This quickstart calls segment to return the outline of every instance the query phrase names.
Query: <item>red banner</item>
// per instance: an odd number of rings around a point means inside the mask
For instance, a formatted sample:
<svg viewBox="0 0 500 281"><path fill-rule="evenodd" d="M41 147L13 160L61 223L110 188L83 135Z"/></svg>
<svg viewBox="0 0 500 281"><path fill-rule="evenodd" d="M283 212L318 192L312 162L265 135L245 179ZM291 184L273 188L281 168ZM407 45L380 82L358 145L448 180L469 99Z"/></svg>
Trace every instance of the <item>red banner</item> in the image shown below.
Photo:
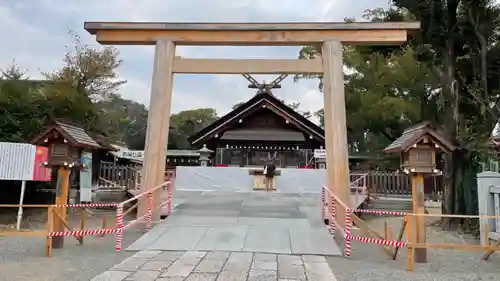
<svg viewBox="0 0 500 281"><path fill-rule="evenodd" d="M46 147L40 146L36 146L35 159L34 163L33 178L34 181L51 181L51 178L52 170L48 168L43 167L42 164L48 160L48 148Z"/></svg>

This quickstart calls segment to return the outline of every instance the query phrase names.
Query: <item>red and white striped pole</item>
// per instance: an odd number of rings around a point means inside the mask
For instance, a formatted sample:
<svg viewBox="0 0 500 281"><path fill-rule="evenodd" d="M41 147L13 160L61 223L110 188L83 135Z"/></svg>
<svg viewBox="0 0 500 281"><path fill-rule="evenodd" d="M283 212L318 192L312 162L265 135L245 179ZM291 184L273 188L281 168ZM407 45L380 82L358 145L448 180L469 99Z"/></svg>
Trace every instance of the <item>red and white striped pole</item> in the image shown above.
<svg viewBox="0 0 500 281"><path fill-rule="evenodd" d="M326 206L325 201L325 186L322 186L321 200L322 204L321 208L322 216L323 221L326 217L325 216L325 204Z"/></svg>
<svg viewBox="0 0 500 281"><path fill-rule="evenodd" d="M153 197L153 195L151 191L147 196L148 196L147 201L147 209L146 226L146 231L148 231L151 229L152 221Z"/></svg>
<svg viewBox="0 0 500 281"><path fill-rule="evenodd" d="M330 224L331 233L334 234L335 234L336 230L336 203L334 198L333 195L330 199L330 205L331 203L330 209L331 207L331 218L329 222Z"/></svg>
<svg viewBox="0 0 500 281"><path fill-rule="evenodd" d="M117 208L116 213L116 226L117 232L115 236L116 240L116 242L115 247L116 251L121 251L123 236L123 230L124 226L123 217L123 205L119 205Z"/></svg>
<svg viewBox="0 0 500 281"><path fill-rule="evenodd" d="M172 210L172 186L171 182L168 182L167 185L167 191L168 197L167 195L168 200L167 207L167 216L170 217Z"/></svg>
<svg viewBox="0 0 500 281"><path fill-rule="evenodd" d="M350 257L351 255L351 225L351 210L348 208L346 208L345 213L345 255L346 257Z"/></svg>

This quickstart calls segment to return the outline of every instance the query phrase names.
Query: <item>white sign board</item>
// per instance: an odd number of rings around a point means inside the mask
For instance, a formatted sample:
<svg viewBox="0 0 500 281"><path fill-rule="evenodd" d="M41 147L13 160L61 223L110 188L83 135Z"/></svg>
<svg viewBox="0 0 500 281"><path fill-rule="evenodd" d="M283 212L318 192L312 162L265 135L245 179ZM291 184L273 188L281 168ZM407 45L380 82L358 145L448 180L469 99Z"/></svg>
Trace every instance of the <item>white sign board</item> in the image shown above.
<svg viewBox="0 0 500 281"><path fill-rule="evenodd" d="M0 180L18 180L22 181L29 180L33 180L33 176L35 161L36 146L30 144L20 143L16 143L0 142Z"/></svg>
<svg viewBox="0 0 500 281"><path fill-rule="evenodd" d="M124 158L143 158L144 152L144 151L137 150L133 151L131 150L127 150L129 151L121 151L121 157Z"/></svg>
<svg viewBox="0 0 500 281"><path fill-rule="evenodd" d="M314 149L313 155L315 157L313 158L326 159L326 150L324 149Z"/></svg>
<svg viewBox="0 0 500 281"><path fill-rule="evenodd" d="M80 202L91 202L92 200L92 153L91 153L86 152L82 154L81 159L82 163L86 165L87 169L80 170Z"/></svg>

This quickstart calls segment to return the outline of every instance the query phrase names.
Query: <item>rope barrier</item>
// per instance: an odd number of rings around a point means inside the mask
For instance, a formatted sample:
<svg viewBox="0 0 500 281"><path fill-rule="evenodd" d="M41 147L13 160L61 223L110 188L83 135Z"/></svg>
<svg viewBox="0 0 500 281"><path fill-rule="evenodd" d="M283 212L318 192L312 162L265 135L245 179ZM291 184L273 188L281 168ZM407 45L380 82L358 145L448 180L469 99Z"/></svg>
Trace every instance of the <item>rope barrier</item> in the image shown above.
<svg viewBox="0 0 500 281"><path fill-rule="evenodd" d="M169 217L171 213L172 199L172 188L171 181L168 181L150 190L148 190L118 204L116 215L116 227L117 231L115 236L116 242L115 247L116 251L121 251L123 240L123 235L124 231L140 221L144 219L146 220L146 230L149 231L152 226L152 218L153 210L161 210L163 206L167 205L167 214ZM123 211L123 207L124 205L133 201L137 200L146 195L147 197L147 212L143 215L135 220L131 221L126 225L124 224ZM163 202L155 209L153 209L154 202L153 197L153 192L160 188L164 188L167 187L167 200Z"/></svg>
<svg viewBox="0 0 500 281"><path fill-rule="evenodd" d="M53 206L58 207L75 208L90 207L116 207L120 205L120 203L88 203L86 204L58 204Z"/></svg>
<svg viewBox="0 0 500 281"><path fill-rule="evenodd" d="M90 236L97 235L112 234L116 234L120 232L120 230L116 228L111 228L109 229L89 229L70 231L57 231L51 232L47 235L51 237L70 236Z"/></svg>
<svg viewBox="0 0 500 281"><path fill-rule="evenodd" d="M351 240L357 241L365 243L375 244L388 246L395 247L406 247L408 243L404 241L387 240L361 236L352 236L352 235L348 238Z"/></svg>
<svg viewBox="0 0 500 281"><path fill-rule="evenodd" d="M341 230L345 241L345 245L344 254L346 257L350 257L352 248L351 241L358 241L358 242L375 244L393 247L405 247L409 244L404 241L389 240L369 237L352 235L352 223L351 213L368 213L378 215L382 215L405 216L409 215L408 213L399 211L373 210L357 209L345 208L345 227L344 229L336 223L336 219L337 205L343 207L346 205L341 202L336 203L338 199L324 186L322 186L322 196L321 200L322 204L322 217L329 220L327 227L328 230L331 235L335 235L337 230ZM328 192L330 198L328 201L326 195Z"/></svg>

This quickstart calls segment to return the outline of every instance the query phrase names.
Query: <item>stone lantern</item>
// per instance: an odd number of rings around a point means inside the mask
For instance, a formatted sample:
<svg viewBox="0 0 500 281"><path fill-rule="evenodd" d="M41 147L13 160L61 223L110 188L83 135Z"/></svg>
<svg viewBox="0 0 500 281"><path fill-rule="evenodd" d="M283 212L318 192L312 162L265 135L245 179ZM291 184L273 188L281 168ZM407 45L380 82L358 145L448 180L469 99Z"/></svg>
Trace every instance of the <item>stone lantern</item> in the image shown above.
<svg viewBox="0 0 500 281"><path fill-rule="evenodd" d="M210 156L213 152L213 151L207 148L205 143L202 148L199 151L198 149L199 156L200 166L208 166L208 164L210 160Z"/></svg>

